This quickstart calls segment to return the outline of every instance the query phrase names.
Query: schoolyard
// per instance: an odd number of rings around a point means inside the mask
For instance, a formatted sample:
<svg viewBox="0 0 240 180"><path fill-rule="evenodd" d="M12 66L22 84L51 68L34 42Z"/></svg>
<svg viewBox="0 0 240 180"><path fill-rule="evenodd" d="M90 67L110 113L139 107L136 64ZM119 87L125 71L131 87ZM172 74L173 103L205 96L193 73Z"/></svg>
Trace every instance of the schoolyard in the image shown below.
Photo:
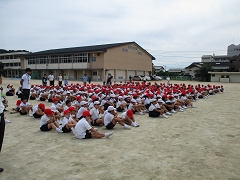
<svg viewBox="0 0 240 180"><path fill-rule="evenodd" d="M10 109L14 107L18 97L6 97L9 101L8 112L5 112L6 117L13 122L6 124L4 141L2 151L0 154L0 167L4 167L4 172L0 173L0 180L26 180L47 179L51 180L60 179L88 179L111 180L136 179L140 180L171 179L224 179L235 180L240 179L240 108L239 104L240 100L240 83L211 83L209 84L223 85L226 93L213 95L207 99L201 99L193 104L198 108L186 109L183 113L179 112L168 119L158 118L149 118L148 114L144 115L134 115L140 127L129 130L124 130L119 124L114 128L115 134L108 139L102 139L80 140L75 138L72 133L66 134L58 133L54 131L46 132L39 131L39 120L32 117L24 116L17 114L10 114ZM13 84L16 89L19 85L19 80L3 79L2 87L6 88L6 84ZM200 84L208 84L208 82L180 81L171 81L171 83ZM31 84L40 84L41 80L31 80ZM100 127L98 131L105 132L109 132L104 127ZM30 100L31 104L36 105L40 101ZM44 102L47 107L50 107L50 103Z"/></svg>

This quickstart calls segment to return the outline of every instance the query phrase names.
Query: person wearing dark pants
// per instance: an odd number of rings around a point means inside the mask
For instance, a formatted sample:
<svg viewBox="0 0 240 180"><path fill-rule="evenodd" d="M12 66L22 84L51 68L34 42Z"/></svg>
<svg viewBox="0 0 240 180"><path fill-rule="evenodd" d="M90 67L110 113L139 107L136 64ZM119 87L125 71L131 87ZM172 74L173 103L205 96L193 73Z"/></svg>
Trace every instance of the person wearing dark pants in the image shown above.
<svg viewBox="0 0 240 180"><path fill-rule="evenodd" d="M23 95L22 96L27 98L28 99L29 99L30 91L30 86L31 74L32 70L30 68L26 68L26 72L22 77L20 83L22 87L22 91Z"/></svg>
<svg viewBox="0 0 240 180"><path fill-rule="evenodd" d="M5 127L4 112L5 107L4 106L2 102L2 96L0 96L0 153L1 151L2 146L4 135ZM1 71L0 74L0 84L2 84L2 80ZM2 94L2 87L0 87L0 94ZM0 172L1 172L5 169L2 168L0 168Z"/></svg>
<svg viewBox="0 0 240 180"><path fill-rule="evenodd" d="M5 126L4 114L3 111L0 115L0 153L1 151L2 145L4 136ZM0 168L0 172L1 172L5 169L2 168Z"/></svg>

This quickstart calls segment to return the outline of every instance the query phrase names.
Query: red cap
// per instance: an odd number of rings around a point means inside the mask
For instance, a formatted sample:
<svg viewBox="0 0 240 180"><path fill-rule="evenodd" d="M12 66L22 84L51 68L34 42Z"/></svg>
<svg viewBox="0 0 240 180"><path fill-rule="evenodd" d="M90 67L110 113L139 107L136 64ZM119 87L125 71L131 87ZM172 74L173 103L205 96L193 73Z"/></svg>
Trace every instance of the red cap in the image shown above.
<svg viewBox="0 0 240 180"><path fill-rule="evenodd" d="M54 113L50 108L46 108L48 109L44 109L46 110L44 111L46 115L50 116L54 115Z"/></svg>
<svg viewBox="0 0 240 180"><path fill-rule="evenodd" d="M43 110L45 109L45 105L42 103L41 103L37 106Z"/></svg>
<svg viewBox="0 0 240 180"><path fill-rule="evenodd" d="M22 101L21 100L17 100L16 105L16 106L20 106L20 105Z"/></svg>
<svg viewBox="0 0 240 180"><path fill-rule="evenodd" d="M127 116L132 119L133 117L133 111L131 110L127 110Z"/></svg>
<svg viewBox="0 0 240 180"><path fill-rule="evenodd" d="M68 109L69 111L73 111L77 109L76 108L72 106L71 105Z"/></svg>
<svg viewBox="0 0 240 180"><path fill-rule="evenodd" d="M77 100L81 100L82 99L81 96L77 96L76 98Z"/></svg>
<svg viewBox="0 0 240 180"><path fill-rule="evenodd" d="M53 97L52 102L58 101L58 98L54 98Z"/></svg>
<svg viewBox="0 0 240 180"><path fill-rule="evenodd" d="M92 101L99 99L98 98L98 97L94 95L93 97L92 95Z"/></svg>
<svg viewBox="0 0 240 180"><path fill-rule="evenodd" d="M63 112L64 114L65 115L71 112L67 109L68 110L66 110Z"/></svg>
<svg viewBox="0 0 240 180"><path fill-rule="evenodd" d="M90 112L87 110L85 110L84 112L83 110L82 117L91 116Z"/></svg>

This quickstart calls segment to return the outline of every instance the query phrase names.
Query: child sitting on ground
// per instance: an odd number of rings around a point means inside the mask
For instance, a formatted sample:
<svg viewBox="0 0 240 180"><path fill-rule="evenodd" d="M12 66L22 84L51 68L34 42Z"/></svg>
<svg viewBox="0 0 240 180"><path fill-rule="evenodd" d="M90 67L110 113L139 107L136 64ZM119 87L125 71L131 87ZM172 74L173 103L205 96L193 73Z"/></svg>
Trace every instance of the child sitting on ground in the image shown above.
<svg viewBox="0 0 240 180"><path fill-rule="evenodd" d="M63 131L59 128L59 124L56 121L54 116L54 112L49 108L46 108L44 112L46 114L42 116L40 122L40 130L43 131L50 131L52 129L56 130L58 132L62 133Z"/></svg>
<svg viewBox="0 0 240 180"><path fill-rule="evenodd" d="M43 103L39 103L38 105L34 106L33 111L33 117L36 118L41 118L45 113L44 114L45 106Z"/></svg>
<svg viewBox="0 0 240 180"><path fill-rule="evenodd" d="M102 138L104 137L109 138L115 132L104 133L106 134L101 133L97 131L89 125L88 121L90 121L91 114L90 113L88 110L86 110L82 113L82 117L78 122L75 127L75 134L76 138L81 139L98 138Z"/></svg>
<svg viewBox="0 0 240 180"><path fill-rule="evenodd" d="M139 126L136 122L134 117L133 114L132 110L127 110L127 112L124 112L120 115L122 116L120 117L124 119L124 123L128 125L132 125L134 127L139 127Z"/></svg>
<svg viewBox="0 0 240 180"><path fill-rule="evenodd" d="M71 115L69 110L66 110L62 113L64 113L64 117L62 121L62 129L63 133L67 133L73 131L74 134L74 127L76 126L76 122L71 118Z"/></svg>
<svg viewBox="0 0 240 180"><path fill-rule="evenodd" d="M25 97L22 97L21 100L22 101L20 105L20 111L19 111L21 115L27 115L32 116L32 113L31 115L30 110L33 111L32 106L27 100L29 100Z"/></svg>
<svg viewBox="0 0 240 180"><path fill-rule="evenodd" d="M20 109L20 105L22 101L21 100L17 100L16 104L16 108L12 108L12 111L9 113L13 114L18 112L19 114Z"/></svg>

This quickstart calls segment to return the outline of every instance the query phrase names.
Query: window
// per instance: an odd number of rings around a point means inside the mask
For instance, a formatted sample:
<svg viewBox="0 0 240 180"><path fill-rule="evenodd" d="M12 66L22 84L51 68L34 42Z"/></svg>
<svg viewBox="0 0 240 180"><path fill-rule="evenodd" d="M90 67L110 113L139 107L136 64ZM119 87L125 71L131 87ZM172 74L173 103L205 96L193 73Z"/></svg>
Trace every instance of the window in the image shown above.
<svg viewBox="0 0 240 180"><path fill-rule="evenodd" d="M142 55L142 52L138 52L138 55Z"/></svg>
<svg viewBox="0 0 240 180"><path fill-rule="evenodd" d="M137 48L133 46L128 46L128 49L137 50Z"/></svg>
<svg viewBox="0 0 240 180"><path fill-rule="evenodd" d="M212 74L212 77L215 77L215 74Z"/></svg>
<svg viewBox="0 0 240 180"><path fill-rule="evenodd" d="M96 57L92 57L92 62L96 62Z"/></svg>
<svg viewBox="0 0 240 180"><path fill-rule="evenodd" d="M46 64L47 60L47 57L45 56L40 56L39 60L39 64Z"/></svg>
<svg viewBox="0 0 240 180"><path fill-rule="evenodd" d="M73 62L75 63L88 62L88 54L86 53L81 53L79 54L73 54Z"/></svg>
<svg viewBox="0 0 240 180"><path fill-rule="evenodd" d="M221 75L221 78L225 78L225 75Z"/></svg>
<svg viewBox="0 0 240 180"><path fill-rule="evenodd" d="M36 64L36 58L34 57L30 57L28 58L27 58L29 66L31 64Z"/></svg>
<svg viewBox="0 0 240 180"><path fill-rule="evenodd" d="M59 56L57 55L52 55L50 58L49 63L52 64L57 64L58 62Z"/></svg>
<svg viewBox="0 0 240 180"><path fill-rule="evenodd" d="M94 71L92 72L93 76L97 76L98 75L97 72L98 71Z"/></svg>
<svg viewBox="0 0 240 180"><path fill-rule="evenodd" d="M122 51L124 52L128 52L128 49L124 49L123 47Z"/></svg>

